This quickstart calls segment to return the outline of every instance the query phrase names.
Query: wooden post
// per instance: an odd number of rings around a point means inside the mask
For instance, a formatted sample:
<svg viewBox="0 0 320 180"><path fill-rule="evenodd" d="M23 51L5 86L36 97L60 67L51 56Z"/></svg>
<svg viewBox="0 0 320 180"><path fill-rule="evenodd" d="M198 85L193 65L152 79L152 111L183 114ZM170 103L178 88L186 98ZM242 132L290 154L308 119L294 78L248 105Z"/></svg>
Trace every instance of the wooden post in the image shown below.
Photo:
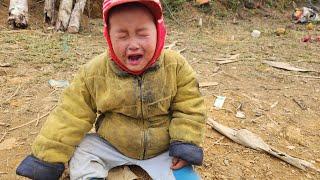
<svg viewBox="0 0 320 180"><path fill-rule="evenodd" d="M58 30L65 31L68 27L70 18L73 5L73 0L61 0L59 8L58 18L56 22L56 30Z"/></svg>
<svg viewBox="0 0 320 180"><path fill-rule="evenodd" d="M55 17L55 2L57 1L53 0L45 0L44 9L44 22L50 24L50 25L54 25Z"/></svg>
<svg viewBox="0 0 320 180"><path fill-rule="evenodd" d="M8 24L13 28L26 28L28 25L28 4L27 0L10 0L9 11Z"/></svg>
<svg viewBox="0 0 320 180"><path fill-rule="evenodd" d="M83 13L86 2L86 0L77 0L76 2L73 10L71 16L68 28L68 32L71 33L77 33L79 32L81 17Z"/></svg>

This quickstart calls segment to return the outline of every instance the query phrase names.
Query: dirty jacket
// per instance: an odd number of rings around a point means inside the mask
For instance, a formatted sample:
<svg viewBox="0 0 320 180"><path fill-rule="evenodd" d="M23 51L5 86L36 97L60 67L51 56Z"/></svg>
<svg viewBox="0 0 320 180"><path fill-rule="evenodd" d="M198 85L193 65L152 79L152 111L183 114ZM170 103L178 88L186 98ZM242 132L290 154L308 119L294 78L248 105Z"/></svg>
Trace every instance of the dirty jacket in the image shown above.
<svg viewBox="0 0 320 180"><path fill-rule="evenodd" d="M196 147L200 147L204 136L205 113L204 102L200 94L194 71L184 58L175 52L165 49L157 62L142 75L138 76L131 75L121 70L110 60L107 53L101 54L82 67L69 87L64 90L58 106L50 115L32 145L32 152L34 156L47 162L67 162L71 157L76 147L88 131L92 128L98 114L105 114L104 118L97 133L109 142L118 150L126 156L137 159L147 159L158 155L168 149L170 144L190 144ZM182 146L175 146L171 155L178 154Z"/></svg>

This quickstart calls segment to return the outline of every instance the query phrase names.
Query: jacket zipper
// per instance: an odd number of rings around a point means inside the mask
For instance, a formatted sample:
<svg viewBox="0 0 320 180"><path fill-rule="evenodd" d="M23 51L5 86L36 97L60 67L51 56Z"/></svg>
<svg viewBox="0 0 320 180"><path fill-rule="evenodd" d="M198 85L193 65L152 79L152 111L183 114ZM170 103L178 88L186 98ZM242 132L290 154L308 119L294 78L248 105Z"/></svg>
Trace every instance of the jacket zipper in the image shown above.
<svg viewBox="0 0 320 180"><path fill-rule="evenodd" d="M143 111L143 99L142 84L142 76L139 76L138 78L138 82L140 90L140 97L141 107L140 105L141 111L141 116L143 123L143 132L144 136L143 143L143 157L141 158L145 159L146 154L147 138L147 131L146 133L147 129L145 127L145 121Z"/></svg>

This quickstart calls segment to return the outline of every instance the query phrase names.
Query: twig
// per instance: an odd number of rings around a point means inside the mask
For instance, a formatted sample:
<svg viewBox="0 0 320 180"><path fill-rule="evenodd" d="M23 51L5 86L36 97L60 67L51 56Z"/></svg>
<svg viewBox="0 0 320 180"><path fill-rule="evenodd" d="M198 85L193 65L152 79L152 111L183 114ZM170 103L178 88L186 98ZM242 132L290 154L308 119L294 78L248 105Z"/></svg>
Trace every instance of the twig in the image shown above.
<svg viewBox="0 0 320 180"><path fill-rule="evenodd" d="M258 117L251 120L250 122L256 123L256 121L264 117L264 115L262 115Z"/></svg>
<svg viewBox="0 0 320 180"><path fill-rule="evenodd" d="M0 174L9 174L6 172L0 172Z"/></svg>
<svg viewBox="0 0 320 180"><path fill-rule="evenodd" d="M178 53L180 54L188 49L184 48L180 50L178 50Z"/></svg>
<svg viewBox="0 0 320 180"><path fill-rule="evenodd" d="M165 46L164 48L167 49L171 50L175 45L176 47L177 41L174 41L174 42L170 44Z"/></svg>
<svg viewBox="0 0 320 180"><path fill-rule="evenodd" d="M15 96L16 96L21 87L21 85L20 83L18 87L15 91L10 97L0 104L0 105L4 104L9 101Z"/></svg>
<svg viewBox="0 0 320 180"><path fill-rule="evenodd" d="M30 6L30 10L31 9L35 7L39 4L44 2L46 0L42 0L38 1L34 3Z"/></svg>
<svg viewBox="0 0 320 180"><path fill-rule="evenodd" d="M21 30L7 30L1 31L1 33L6 34L10 34L14 33L12 34L25 33L34 33L45 36L52 36L49 34L47 34L40 31L30 30L23 30L19 29Z"/></svg>
<svg viewBox="0 0 320 180"><path fill-rule="evenodd" d="M239 78L229 74L223 71L222 72L223 74L234 79L238 81L241 81Z"/></svg>
<svg viewBox="0 0 320 180"><path fill-rule="evenodd" d="M216 141L212 144L215 145L220 144L220 142L226 137L224 136L221 137Z"/></svg>
<svg viewBox="0 0 320 180"><path fill-rule="evenodd" d="M166 1L166 0L161 1L163 2L171 17L179 26L185 26L183 25L176 19L171 10Z"/></svg>
<svg viewBox="0 0 320 180"><path fill-rule="evenodd" d="M38 112L37 119L35 126L36 128L38 126L40 118L40 114Z"/></svg>
<svg viewBox="0 0 320 180"><path fill-rule="evenodd" d="M291 74L279 73L279 74L288 76L292 76L305 78L309 78L315 80L320 80L320 77L316 76L311 76L297 75Z"/></svg>
<svg viewBox="0 0 320 180"><path fill-rule="evenodd" d="M49 97L50 96L55 92L57 91L56 87L54 90L49 93Z"/></svg>
<svg viewBox="0 0 320 180"><path fill-rule="evenodd" d="M5 131L3 135L0 139L0 143L1 143L3 139L4 139L7 134L7 131Z"/></svg>
<svg viewBox="0 0 320 180"><path fill-rule="evenodd" d="M49 110L50 111L40 117L31 121L28 122L19 126L15 127L12 128L8 130L9 132L17 129L28 125L34 122L38 121L43 118L50 114L52 110L56 107L56 105L54 106Z"/></svg>
<svg viewBox="0 0 320 180"><path fill-rule="evenodd" d="M0 121L0 126L4 126L7 127L11 125L6 123L1 123Z"/></svg>
<svg viewBox="0 0 320 180"><path fill-rule="evenodd" d="M1 0L0 1L0 5L4 6L4 7L8 8L8 5L4 2Z"/></svg>

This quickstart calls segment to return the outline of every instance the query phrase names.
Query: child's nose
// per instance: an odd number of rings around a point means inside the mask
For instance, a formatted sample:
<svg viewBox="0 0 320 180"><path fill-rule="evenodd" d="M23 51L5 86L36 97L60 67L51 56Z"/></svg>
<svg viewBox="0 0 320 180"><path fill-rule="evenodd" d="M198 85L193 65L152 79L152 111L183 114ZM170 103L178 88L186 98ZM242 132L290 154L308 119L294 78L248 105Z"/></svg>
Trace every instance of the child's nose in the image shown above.
<svg viewBox="0 0 320 180"><path fill-rule="evenodd" d="M139 43L134 40L131 40L128 46L128 50L135 50L139 49Z"/></svg>

